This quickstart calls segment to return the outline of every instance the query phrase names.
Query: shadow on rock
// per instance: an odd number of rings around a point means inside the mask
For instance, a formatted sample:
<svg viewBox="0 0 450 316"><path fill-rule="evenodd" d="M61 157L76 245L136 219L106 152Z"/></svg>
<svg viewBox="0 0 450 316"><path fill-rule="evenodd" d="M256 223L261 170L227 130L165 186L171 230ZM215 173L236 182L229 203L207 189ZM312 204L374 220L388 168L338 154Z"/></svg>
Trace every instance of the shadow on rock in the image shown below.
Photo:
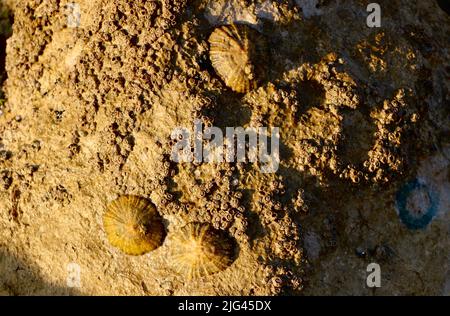
<svg viewBox="0 0 450 316"><path fill-rule="evenodd" d="M13 255L12 255L5 251L0 251L0 296L32 296L36 295L53 296L72 296L83 295L77 289L68 287L61 284L52 284L45 280L38 268L24 259L20 259Z"/></svg>

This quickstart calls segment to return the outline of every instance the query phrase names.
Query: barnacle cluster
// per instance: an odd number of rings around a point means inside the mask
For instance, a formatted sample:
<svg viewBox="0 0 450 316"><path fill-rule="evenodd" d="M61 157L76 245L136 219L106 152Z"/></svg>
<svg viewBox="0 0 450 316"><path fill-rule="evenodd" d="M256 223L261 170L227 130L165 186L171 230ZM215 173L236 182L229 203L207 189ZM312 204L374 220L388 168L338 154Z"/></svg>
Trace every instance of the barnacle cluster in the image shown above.
<svg viewBox="0 0 450 316"><path fill-rule="evenodd" d="M364 93L349 74L339 71L345 62L334 54L328 54L315 66L307 65L289 73L290 79L289 84L269 84L264 88L245 97L245 101L253 110L249 125L254 126L280 126L282 140L295 156L287 165L302 173L306 173L316 178L319 182L324 183L333 178L347 180L354 184L367 183L387 183L394 176L402 173L408 159L408 143L401 140L407 135L414 132L414 126L419 119L422 111L411 90L403 89L396 91L392 98L379 103L375 100L369 100L374 104L369 107L363 97ZM285 152L285 158L290 157ZM263 98L269 102L262 102Z"/></svg>
<svg viewBox="0 0 450 316"><path fill-rule="evenodd" d="M190 218L195 221L211 223L216 229L229 230L232 235L238 239L245 239L245 232L247 228L248 222L245 216L245 207L243 201L243 193L238 189L239 181L236 167L224 164L223 166L212 168L212 166L201 166L196 168L191 166L180 166L178 174L174 178L177 185L175 192L184 192L180 198L180 203L186 207Z"/></svg>

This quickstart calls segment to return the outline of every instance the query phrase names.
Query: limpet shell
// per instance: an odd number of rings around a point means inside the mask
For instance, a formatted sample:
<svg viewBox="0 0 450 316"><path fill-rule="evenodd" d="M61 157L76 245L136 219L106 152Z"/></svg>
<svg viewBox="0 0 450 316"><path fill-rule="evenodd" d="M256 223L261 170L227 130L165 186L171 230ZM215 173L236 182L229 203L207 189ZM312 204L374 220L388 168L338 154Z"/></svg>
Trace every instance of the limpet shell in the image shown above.
<svg viewBox="0 0 450 316"><path fill-rule="evenodd" d="M214 30L209 39L210 47L210 59L215 70L225 83L229 87L234 91L240 93L245 93L257 88L258 84L266 77L268 60L268 47L267 42L263 35L257 31L246 25L241 25L233 24L219 27Z"/></svg>
<svg viewBox="0 0 450 316"><path fill-rule="evenodd" d="M224 232L216 229L210 225L205 223L190 223L185 226L173 236L172 245L172 258L175 269L179 274L183 275L189 279L194 279L214 274L222 271L228 268L233 262L235 258L236 242Z"/></svg>
<svg viewBox="0 0 450 316"><path fill-rule="evenodd" d="M161 217L158 213L155 206L147 199L135 196L126 195L120 197L109 204L106 211L103 216L103 222L105 231L108 239L111 244L125 253L131 255L141 255L149 252L159 247L162 243L165 237L165 230Z"/></svg>

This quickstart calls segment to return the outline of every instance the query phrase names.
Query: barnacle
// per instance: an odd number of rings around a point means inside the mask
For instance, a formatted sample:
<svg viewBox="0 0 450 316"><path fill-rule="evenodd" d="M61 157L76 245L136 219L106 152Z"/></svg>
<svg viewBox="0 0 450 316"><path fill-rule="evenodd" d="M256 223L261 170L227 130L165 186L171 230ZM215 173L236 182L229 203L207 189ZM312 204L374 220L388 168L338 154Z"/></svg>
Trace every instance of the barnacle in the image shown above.
<svg viewBox="0 0 450 316"><path fill-rule="evenodd" d="M239 25L233 24L219 27L214 30L209 39L210 47L210 58L213 66L226 85L236 92L245 93L256 88L261 81L265 78L267 73L268 47L266 39L257 31L245 25Z"/></svg>
<svg viewBox="0 0 450 316"><path fill-rule="evenodd" d="M165 235L165 229L162 220L155 207L149 200L140 197L127 195L120 197L109 204L103 218L103 222L106 234L110 243L125 253L131 255L141 255L151 251L159 247L163 242Z"/></svg>
<svg viewBox="0 0 450 316"><path fill-rule="evenodd" d="M172 257L175 269L181 274L185 276L189 279L197 278L214 274L224 270L232 264L235 258L236 243L232 238L227 235L223 231L217 230L208 224L202 223L190 223L182 228L179 232L175 233L173 239L173 252Z"/></svg>

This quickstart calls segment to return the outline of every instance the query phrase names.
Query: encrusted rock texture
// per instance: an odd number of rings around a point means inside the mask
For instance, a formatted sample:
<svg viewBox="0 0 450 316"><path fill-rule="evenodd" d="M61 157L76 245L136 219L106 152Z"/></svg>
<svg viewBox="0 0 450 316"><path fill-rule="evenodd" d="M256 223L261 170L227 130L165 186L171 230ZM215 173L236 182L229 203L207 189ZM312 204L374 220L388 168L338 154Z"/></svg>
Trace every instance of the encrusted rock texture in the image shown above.
<svg viewBox="0 0 450 316"><path fill-rule="evenodd" d="M0 110L0 295L343 295L450 295L450 189L449 16L432 0L411 1L381 0L381 28L366 26L368 1L245 0L88 0L22 0L1 2L0 42L7 40L3 92ZM238 243L238 256L231 266L219 273L192 280L177 274L170 260L170 238L159 248L143 256L127 256L108 243L101 219L109 202L125 194L151 199L164 219L168 236L190 222L205 222L228 233ZM280 168L276 173L264 174L256 163L176 163L171 160L171 132L178 127L192 128L196 118L216 127L280 127ZM258 88L244 94L232 92L215 72L210 62L208 38L217 26L242 22L259 31L269 41L270 59L268 74ZM421 202L439 205L432 222L421 229L412 229L402 222L396 201L399 190L412 179L420 179L438 199ZM368 263L378 263L381 268L381 288L369 288L366 283ZM73 1L80 7L79 25L68 25ZM73 265L79 267L79 283L73 288Z"/></svg>

